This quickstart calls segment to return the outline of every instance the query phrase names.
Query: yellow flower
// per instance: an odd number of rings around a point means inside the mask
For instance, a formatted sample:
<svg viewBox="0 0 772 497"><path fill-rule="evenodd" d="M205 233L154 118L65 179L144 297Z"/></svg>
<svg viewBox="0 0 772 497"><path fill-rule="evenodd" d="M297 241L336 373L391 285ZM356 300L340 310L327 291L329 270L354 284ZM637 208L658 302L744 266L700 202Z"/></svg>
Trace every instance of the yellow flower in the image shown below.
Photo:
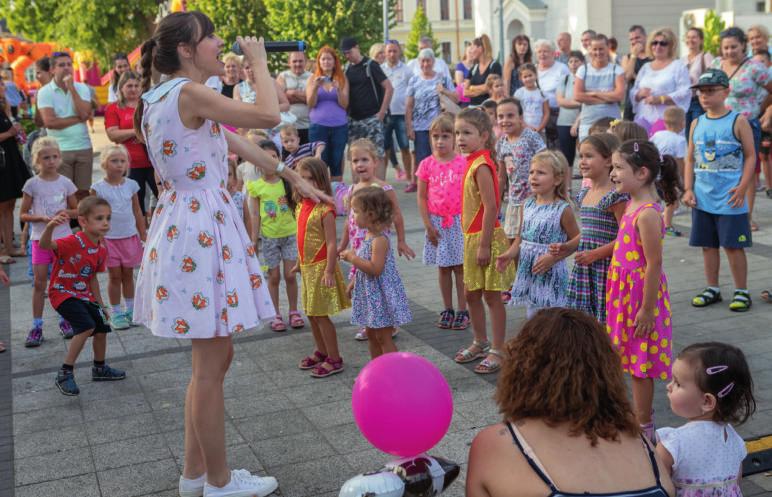
<svg viewBox="0 0 772 497"><path fill-rule="evenodd" d="M616 335L613 339L613 344L615 345L619 345L619 337L617 336Z"/></svg>
<svg viewBox="0 0 772 497"><path fill-rule="evenodd" d="M624 315L620 313L620 314L617 315L617 322L619 323L623 323L624 321Z"/></svg>
<svg viewBox="0 0 772 497"><path fill-rule="evenodd" d="M630 238L628 234L624 234L623 237L623 241L625 244L629 244L630 242Z"/></svg>
<svg viewBox="0 0 772 497"><path fill-rule="evenodd" d="M636 355L632 355L630 358L630 362L633 364L636 364L638 360L638 357Z"/></svg>
<svg viewBox="0 0 772 497"><path fill-rule="evenodd" d="M671 321L669 317L666 317L663 322L665 326L670 326Z"/></svg>
<svg viewBox="0 0 772 497"><path fill-rule="evenodd" d="M618 281L619 277L619 273L615 271L613 273L612 271L611 277L612 281Z"/></svg>
<svg viewBox="0 0 772 497"><path fill-rule="evenodd" d="M623 365L627 365L629 361L627 356L622 356L621 361Z"/></svg>
<svg viewBox="0 0 772 497"><path fill-rule="evenodd" d="M626 325L629 329L630 328L634 326L633 320L628 318L626 321Z"/></svg>
<svg viewBox="0 0 772 497"><path fill-rule="evenodd" d="M642 373L646 373L647 371L647 366L646 364L642 364L640 367L640 372Z"/></svg>
<svg viewBox="0 0 772 497"><path fill-rule="evenodd" d="M618 308L620 304L620 303L619 299L614 299L612 303L612 306L616 308Z"/></svg>
<svg viewBox="0 0 772 497"><path fill-rule="evenodd" d="M654 354L656 354L659 350L659 348L655 345L651 345L653 346L649 347L649 353Z"/></svg>
<svg viewBox="0 0 772 497"><path fill-rule="evenodd" d="M606 327L606 332L610 334L612 330L610 325L607 324Z"/></svg>
<svg viewBox="0 0 772 497"><path fill-rule="evenodd" d="M663 352L659 356L660 361L664 363L667 359L667 354Z"/></svg>
<svg viewBox="0 0 772 497"><path fill-rule="evenodd" d="M668 340L667 338L663 338L660 343L660 344L663 348L668 346L669 341Z"/></svg>
<svg viewBox="0 0 772 497"><path fill-rule="evenodd" d="M660 312L659 308L655 308L654 313L655 317L659 317L660 313Z"/></svg>
<svg viewBox="0 0 772 497"><path fill-rule="evenodd" d="M660 379L663 380L667 380L668 377L666 372L662 372L660 375Z"/></svg>
<svg viewBox="0 0 772 497"><path fill-rule="evenodd" d="M664 301L664 306L670 313L671 309L669 299L665 298Z"/></svg>
<svg viewBox="0 0 772 497"><path fill-rule="evenodd" d="M646 343L641 343L640 345L640 349L642 352L646 352L647 351L647 347Z"/></svg>
<svg viewBox="0 0 772 497"><path fill-rule="evenodd" d="M659 336L657 331L653 331L650 335L650 338L655 341L658 340Z"/></svg>
<svg viewBox="0 0 772 497"><path fill-rule="evenodd" d="M665 365L669 367L671 364L671 359L669 357L664 360Z"/></svg>

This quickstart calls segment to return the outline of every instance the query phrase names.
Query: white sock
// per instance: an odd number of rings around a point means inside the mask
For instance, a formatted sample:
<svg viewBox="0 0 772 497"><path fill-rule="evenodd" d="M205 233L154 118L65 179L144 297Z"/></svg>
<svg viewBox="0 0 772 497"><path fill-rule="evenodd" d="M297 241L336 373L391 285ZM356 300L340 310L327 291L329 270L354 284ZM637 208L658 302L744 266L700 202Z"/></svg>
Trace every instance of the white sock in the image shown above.
<svg viewBox="0 0 772 497"><path fill-rule="evenodd" d="M129 312L133 312L134 304L134 299L125 298L124 300L125 304L126 311Z"/></svg>
<svg viewBox="0 0 772 497"><path fill-rule="evenodd" d="M121 313L121 308L120 304L111 304L111 310L114 316L120 313Z"/></svg>

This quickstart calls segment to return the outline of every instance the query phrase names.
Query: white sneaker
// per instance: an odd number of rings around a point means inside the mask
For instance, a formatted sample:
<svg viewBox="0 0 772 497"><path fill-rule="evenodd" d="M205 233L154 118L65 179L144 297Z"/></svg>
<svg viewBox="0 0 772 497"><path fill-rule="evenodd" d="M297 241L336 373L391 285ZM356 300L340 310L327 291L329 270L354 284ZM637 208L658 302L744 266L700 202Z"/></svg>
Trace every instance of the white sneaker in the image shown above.
<svg viewBox="0 0 772 497"><path fill-rule="evenodd" d="M278 483L276 479L272 477L260 477L252 475L248 470L231 470L231 481L224 487L215 487L207 483L204 488L203 497L266 497L275 491L278 487Z"/></svg>
<svg viewBox="0 0 772 497"><path fill-rule="evenodd" d="M178 488L180 497L203 497L204 493L204 488L207 476L205 472L202 476L194 479L187 479L180 475Z"/></svg>

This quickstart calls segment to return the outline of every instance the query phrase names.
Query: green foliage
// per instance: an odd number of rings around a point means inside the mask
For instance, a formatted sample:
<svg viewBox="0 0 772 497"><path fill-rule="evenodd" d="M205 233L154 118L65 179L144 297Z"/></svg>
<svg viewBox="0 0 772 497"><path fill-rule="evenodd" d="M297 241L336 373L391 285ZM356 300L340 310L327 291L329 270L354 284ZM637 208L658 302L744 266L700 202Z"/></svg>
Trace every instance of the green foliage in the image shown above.
<svg viewBox="0 0 772 497"><path fill-rule="evenodd" d="M267 37L266 13L263 0L189 0L188 5L189 10L199 10L209 16L215 25L217 34L225 41L228 48L235 42L237 36L255 35Z"/></svg>
<svg viewBox="0 0 772 497"><path fill-rule="evenodd" d="M704 29L704 51L716 55L720 55L720 33L726 28L726 24L722 18L713 10L709 10L705 15L703 31Z"/></svg>
<svg viewBox="0 0 772 497"><path fill-rule="evenodd" d="M438 48L439 46L438 40L434 37L431 25L420 3L419 2L414 16L411 22L411 29L408 35L405 47L405 56L407 60L415 59L418 54L418 43L423 36L428 36L432 38L432 46L435 47L435 55L439 56Z"/></svg>
<svg viewBox="0 0 772 497"><path fill-rule="evenodd" d="M358 41L363 53L374 43L382 41L382 0L329 0L312 2L308 0L264 0L267 13L267 22L272 39L304 40L311 49L309 56L314 56L316 51L325 44L337 49L343 36L354 36ZM397 0L389 0L390 12L393 12ZM393 15L389 20L393 25Z"/></svg>
<svg viewBox="0 0 772 497"><path fill-rule="evenodd" d="M55 41L54 35L58 21L64 14L63 10L57 9L57 2L53 0L0 0L0 11L6 19L11 32L25 37L37 42L50 41Z"/></svg>

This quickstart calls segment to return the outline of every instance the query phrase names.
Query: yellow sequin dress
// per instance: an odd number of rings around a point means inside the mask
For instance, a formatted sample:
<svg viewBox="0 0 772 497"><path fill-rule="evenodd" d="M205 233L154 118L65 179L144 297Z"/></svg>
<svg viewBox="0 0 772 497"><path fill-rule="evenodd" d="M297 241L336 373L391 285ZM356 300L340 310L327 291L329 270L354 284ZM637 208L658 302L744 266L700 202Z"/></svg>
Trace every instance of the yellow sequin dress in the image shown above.
<svg viewBox="0 0 772 497"><path fill-rule="evenodd" d="M479 266L476 259L482 233L482 225L484 209L479 189L476 180L476 173L480 167L488 167L492 174L497 207L499 196L499 189L495 163L490 156L490 152L486 150L481 150L467 157L467 170L463 181L461 225L464 236L464 283L467 290L504 291L509 289L514 279L515 263L510 263L503 273L496 270L496 258L508 249L509 243L498 220L496 220L492 236L490 254L490 263L484 267Z"/></svg>
<svg viewBox="0 0 772 497"><path fill-rule="evenodd" d="M346 286L339 266L336 261L334 274L335 286L327 287L321 282L327 263L327 248L322 221L325 215L335 216L334 208L326 204L318 203L306 199L296 207L296 217L298 225L297 236L298 254L301 273L301 293L304 311L307 316L331 316L351 306L350 301L346 294Z"/></svg>

